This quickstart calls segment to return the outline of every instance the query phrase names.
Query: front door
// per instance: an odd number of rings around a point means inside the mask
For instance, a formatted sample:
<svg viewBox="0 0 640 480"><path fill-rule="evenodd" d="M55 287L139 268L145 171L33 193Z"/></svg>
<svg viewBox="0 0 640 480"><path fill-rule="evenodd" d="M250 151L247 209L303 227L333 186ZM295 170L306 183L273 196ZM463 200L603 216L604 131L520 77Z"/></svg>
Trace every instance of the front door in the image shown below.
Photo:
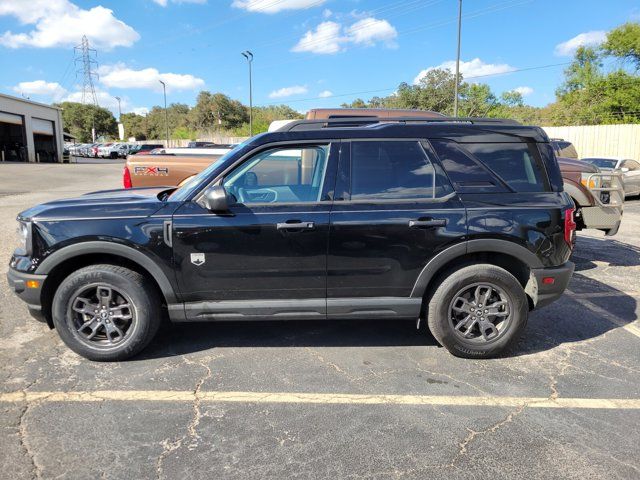
<svg viewBox="0 0 640 480"><path fill-rule="evenodd" d="M330 317L350 317L371 318L376 316L418 318L421 298L410 298L412 290L421 271L429 260L449 245L463 241L466 234L466 215L463 205L429 151L429 145L418 140L355 140L343 143L336 187L336 199L331 213L328 264L328 313Z"/></svg>
<svg viewBox="0 0 640 480"><path fill-rule="evenodd" d="M173 216L174 259L187 318L195 320L227 320L251 317L290 318L324 317L326 310L326 258L331 200L329 193L334 183L339 144L316 143L266 147L251 155L219 180L232 199L228 214L216 214L208 211L195 202L185 203Z"/></svg>

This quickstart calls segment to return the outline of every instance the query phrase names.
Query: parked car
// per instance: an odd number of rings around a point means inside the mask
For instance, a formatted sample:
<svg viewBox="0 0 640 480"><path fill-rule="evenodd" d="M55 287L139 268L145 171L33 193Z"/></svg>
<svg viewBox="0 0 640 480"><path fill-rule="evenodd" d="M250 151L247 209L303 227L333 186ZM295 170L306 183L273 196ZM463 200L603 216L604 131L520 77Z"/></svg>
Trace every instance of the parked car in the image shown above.
<svg viewBox="0 0 640 480"><path fill-rule="evenodd" d="M108 142L110 143L106 143L100 144L97 148L97 156L101 158L106 158L110 156L110 152L111 148L114 144L113 142Z"/></svg>
<svg viewBox="0 0 640 480"><path fill-rule="evenodd" d="M550 144L557 156L564 182L565 189L571 196L576 206L575 216L578 230L589 229L596 229L604 231L606 235L611 236L618 232L622 219L625 194L623 188L623 181L620 173L604 173L595 165L579 160L577 151L572 143L563 139L555 138L550 140Z"/></svg>
<svg viewBox="0 0 640 480"><path fill-rule="evenodd" d="M155 337L165 309L173 322L281 319L403 319L426 322L437 341L457 356L480 359L497 355L514 345L525 330L529 310L547 305L561 296L575 267L569 260L574 240L573 202L563 189L561 173L543 130L494 119L383 120L376 123L347 119L297 121L276 132L258 135L232 150L181 187L104 191L40 205L18 214L20 245L11 258L7 284L27 303L31 312L56 328L63 341L76 352L92 360L122 360L138 353Z"/></svg>
<svg viewBox="0 0 640 480"><path fill-rule="evenodd" d="M153 150L157 148L163 148L163 144L137 144L139 145L134 145L132 149L130 150L128 155L141 155L150 153Z"/></svg>
<svg viewBox="0 0 640 480"><path fill-rule="evenodd" d="M636 195L640 195L640 162L632 159L597 158L585 158L582 160L595 166L604 172L620 172L622 176L625 198Z"/></svg>

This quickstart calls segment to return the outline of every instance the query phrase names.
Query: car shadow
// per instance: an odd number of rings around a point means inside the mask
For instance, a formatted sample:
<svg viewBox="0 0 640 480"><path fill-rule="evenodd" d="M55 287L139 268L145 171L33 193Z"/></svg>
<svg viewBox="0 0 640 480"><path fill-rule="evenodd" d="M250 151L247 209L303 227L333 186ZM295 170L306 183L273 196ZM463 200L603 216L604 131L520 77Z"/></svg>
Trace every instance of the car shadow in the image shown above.
<svg viewBox="0 0 640 480"><path fill-rule="evenodd" d="M223 347L242 348L304 347L400 347L411 346L440 347L423 323L417 330L415 321L383 320L369 320L285 321L263 321L171 324L164 326L150 346L133 360L169 357ZM557 346L598 337L636 319L637 299L599 280L581 273L598 267L598 262L605 262L612 266L640 266L640 248L614 240L580 237L572 259L576 264L576 270L569 286L571 292L549 306L531 313L529 322L521 339L506 356L522 356L552 349ZM615 318L616 323L602 314L602 309Z"/></svg>

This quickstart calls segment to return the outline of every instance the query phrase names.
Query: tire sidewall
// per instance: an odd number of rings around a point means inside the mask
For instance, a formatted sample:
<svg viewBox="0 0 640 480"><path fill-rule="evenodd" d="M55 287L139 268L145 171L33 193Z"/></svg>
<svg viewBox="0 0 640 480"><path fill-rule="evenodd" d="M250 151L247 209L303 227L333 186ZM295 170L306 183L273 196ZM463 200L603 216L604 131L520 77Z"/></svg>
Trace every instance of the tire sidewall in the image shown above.
<svg viewBox="0 0 640 480"><path fill-rule="evenodd" d="M148 343L150 334L153 330L157 309L147 290L131 278L106 268L90 267L73 273L63 281L54 296L52 307L53 322L60 336L66 345L77 353L89 359L106 361L117 360L122 360L136 354ZM110 349L104 349L92 348L80 340L69 316L72 302L80 292L94 284L103 284L111 286L117 291L125 292L131 302L135 320L133 330L120 346Z"/></svg>
<svg viewBox="0 0 640 480"><path fill-rule="evenodd" d="M476 265L458 270L445 279L432 298L429 307L429 324L436 339L454 355L469 358L486 358L495 356L506 350L515 343L526 326L528 315L528 303L523 289L519 282L509 273L501 268L489 265ZM510 322L505 332L496 340L486 343L478 343L466 342L457 335L449 319L449 309L455 295L461 290L475 283L489 283L501 288L509 299L512 309Z"/></svg>

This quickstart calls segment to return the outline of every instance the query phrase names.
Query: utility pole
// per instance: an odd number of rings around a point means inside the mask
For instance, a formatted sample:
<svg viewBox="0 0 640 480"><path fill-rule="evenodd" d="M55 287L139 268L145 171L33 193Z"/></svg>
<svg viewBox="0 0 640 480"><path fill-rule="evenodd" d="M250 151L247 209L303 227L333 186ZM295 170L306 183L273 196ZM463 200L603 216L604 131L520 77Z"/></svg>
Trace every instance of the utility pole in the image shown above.
<svg viewBox="0 0 640 480"><path fill-rule="evenodd" d="M459 74L460 61L461 41L461 30L462 8L462 0L459 0L458 22L457 41L457 55L456 62L455 85L454 112L454 117L458 117L458 110L459 88L460 79Z"/></svg>
<svg viewBox="0 0 640 480"><path fill-rule="evenodd" d="M98 64L96 58L98 52L94 49L90 48L88 39L85 34L81 39L81 44L74 47L74 63L81 66L76 71L76 77L82 74L83 80L83 85L81 97L81 103L85 104L89 103L97 107L98 103L97 96L95 90L93 79L98 77L97 71ZM92 138L94 143L96 136L95 127L95 115L93 119Z"/></svg>
<svg viewBox="0 0 640 480"><path fill-rule="evenodd" d="M167 109L166 90L166 83L161 80L158 81L163 85L164 101L165 118L166 134L166 146L168 149L169 145L169 134L168 113Z"/></svg>
<svg viewBox="0 0 640 480"><path fill-rule="evenodd" d="M250 136L253 136L252 123L252 63L254 55L248 50L241 53L246 59L248 63L249 71L249 126L249 130Z"/></svg>

